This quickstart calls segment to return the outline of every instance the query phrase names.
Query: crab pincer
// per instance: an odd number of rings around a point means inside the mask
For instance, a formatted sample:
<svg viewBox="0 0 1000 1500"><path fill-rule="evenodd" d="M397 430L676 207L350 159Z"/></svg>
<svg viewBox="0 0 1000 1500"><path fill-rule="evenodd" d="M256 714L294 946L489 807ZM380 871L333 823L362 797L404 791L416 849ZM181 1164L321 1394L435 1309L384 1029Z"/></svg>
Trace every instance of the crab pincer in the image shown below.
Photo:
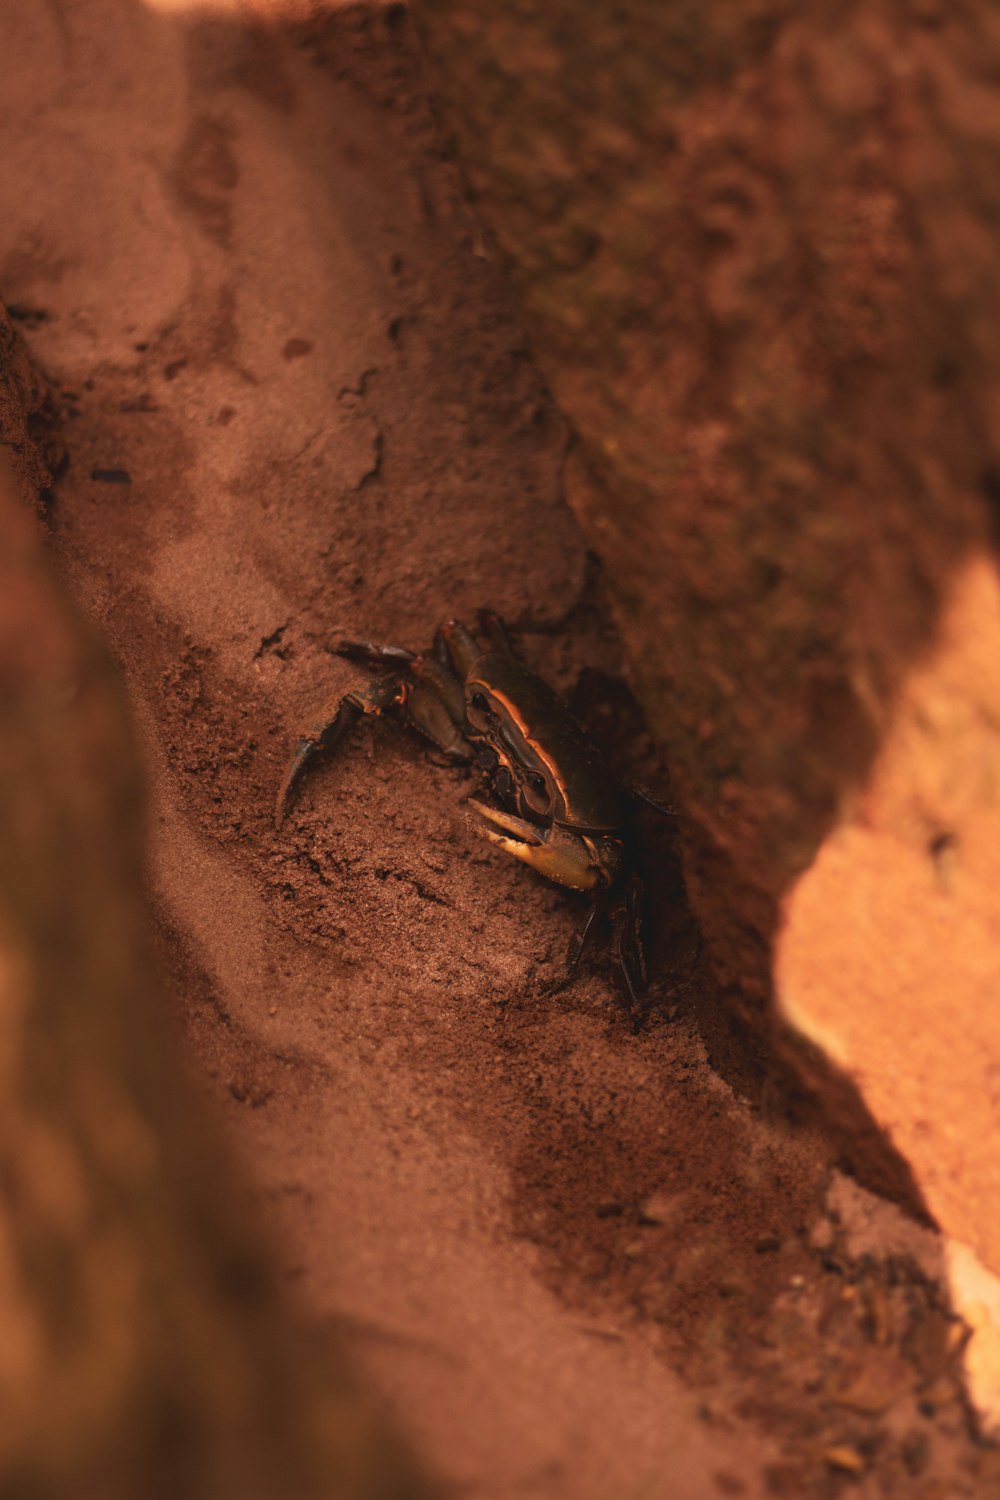
<svg viewBox="0 0 1000 1500"><path fill-rule="evenodd" d="M594 848L586 839L555 824L541 827L476 799L470 799L468 806L497 827L488 827L479 822L471 824L477 834L531 867L550 881L576 890L591 891L601 883L600 867Z"/></svg>

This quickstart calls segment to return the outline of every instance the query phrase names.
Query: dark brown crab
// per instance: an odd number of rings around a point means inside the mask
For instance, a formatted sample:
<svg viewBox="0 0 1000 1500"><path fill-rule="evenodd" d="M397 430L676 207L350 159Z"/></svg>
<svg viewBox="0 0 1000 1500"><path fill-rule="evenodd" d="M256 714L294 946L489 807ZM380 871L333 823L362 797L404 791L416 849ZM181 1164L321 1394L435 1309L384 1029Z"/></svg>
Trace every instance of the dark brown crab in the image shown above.
<svg viewBox="0 0 1000 1500"><path fill-rule="evenodd" d="M475 763L483 773L495 801L471 800L469 805L492 826L475 823L476 832L556 883L591 894L591 903L569 949L569 973L575 968L596 917L607 914L612 924L611 951L632 1006L638 1008L648 980L641 932L643 884L631 864L629 825L636 798L670 814L643 791L625 790L556 692L517 659L502 619L490 611L480 611L479 623L485 647L458 621L439 626L431 653L418 654L401 647L343 640L335 649L340 656L393 670L330 704L303 730L287 766L276 798L275 825L281 825L293 785L308 762L334 749L362 715L397 711L455 761Z"/></svg>

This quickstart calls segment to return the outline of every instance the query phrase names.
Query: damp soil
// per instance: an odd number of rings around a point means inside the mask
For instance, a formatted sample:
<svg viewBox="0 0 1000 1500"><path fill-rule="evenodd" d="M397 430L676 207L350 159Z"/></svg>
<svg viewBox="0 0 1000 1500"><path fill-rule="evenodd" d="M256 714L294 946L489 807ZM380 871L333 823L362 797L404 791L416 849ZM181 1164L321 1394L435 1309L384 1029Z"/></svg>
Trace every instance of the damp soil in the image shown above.
<svg viewBox="0 0 1000 1500"><path fill-rule="evenodd" d="M101 625L124 671L150 787L149 880L182 1055L214 1105L298 1313L341 1339L447 1494L597 1500L620 1496L981 1494L1000 1481L970 1425L955 1368L963 1334L929 1283L901 1260L850 1260L823 1204L830 1168L824 1143L736 1097L714 1072L692 1019L712 976L686 908L672 826L650 810L640 819L639 860L647 886L652 980L645 1023L634 1026L598 940L571 985L557 988L579 904L476 838L464 806L477 781L393 723L363 722L339 753L305 775L280 832L273 825L274 795L301 723L349 689L358 672L332 649L346 635L423 647L442 618L499 609L526 661L569 697L620 773L669 798L669 773L644 729L600 579L560 492L567 435L534 366L505 284L460 196L427 107L404 6L333 7L319 17L268 24L112 0L46 6L19 0L3 16L20 115L1 165L0 288L57 391L68 462L49 510L53 546L70 587Z"/></svg>

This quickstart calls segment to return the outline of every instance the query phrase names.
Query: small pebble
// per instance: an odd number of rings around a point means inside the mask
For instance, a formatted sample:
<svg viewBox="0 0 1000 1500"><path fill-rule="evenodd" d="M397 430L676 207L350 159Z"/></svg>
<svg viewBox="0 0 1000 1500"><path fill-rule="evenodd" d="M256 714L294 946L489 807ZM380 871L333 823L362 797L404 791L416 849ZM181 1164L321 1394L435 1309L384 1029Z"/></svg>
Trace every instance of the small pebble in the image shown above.
<svg viewBox="0 0 1000 1500"><path fill-rule="evenodd" d="M645 1225L662 1225L668 1223L675 1213L676 1199L665 1190L658 1190L652 1194L639 1205L639 1218L641 1223Z"/></svg>
<svg viewBox="0 0 1000 1500"><path fill-rule="evenodd" d="M604 1200L596 1206L595 1213L598 1218L606 1218L620 1216L623 1211L623 1205L617 1201L611 1200Z"/></svg>
<svg viewBox="0 0 1000 1500"><path fill-rule="evenodd" d="M845 1472L856 1473L862 1472L865 1466L864 1459L857 1449L847 1444L830 1446L824 1450L823 1458L829 1467Z"/></svg>
<svg viewBox="0 0 1000 1500"><path fill-rule="evenodd" d="M833 1223L825 1217L821 1217L812 1226L809 1232L809 1243L812 1248L820 1251L829 1249L834 1244L835 1230Z"/></svg>

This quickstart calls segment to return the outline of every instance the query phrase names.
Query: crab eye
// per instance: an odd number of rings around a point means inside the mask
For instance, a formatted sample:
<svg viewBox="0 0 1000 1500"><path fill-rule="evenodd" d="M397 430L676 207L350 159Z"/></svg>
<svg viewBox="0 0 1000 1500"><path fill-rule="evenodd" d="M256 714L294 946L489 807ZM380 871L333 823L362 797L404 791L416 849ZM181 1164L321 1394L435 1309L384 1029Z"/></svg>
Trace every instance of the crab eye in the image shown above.
<svg viewBox="0 0 1000 1500"><path fill-rule="evenodd" d="M544 777L536 772L526 772L523 776L521 793L523 801L527 809L540 816L549 816L552 801L548 785Z"/></svg>
<svg viewBox="0 0 1000 1500"><path fill-rule="evenodd" d="M470 705L479 712L484 713L488 711L489 705L485 695L480 692L474 692L470 699Z"/></svg>

